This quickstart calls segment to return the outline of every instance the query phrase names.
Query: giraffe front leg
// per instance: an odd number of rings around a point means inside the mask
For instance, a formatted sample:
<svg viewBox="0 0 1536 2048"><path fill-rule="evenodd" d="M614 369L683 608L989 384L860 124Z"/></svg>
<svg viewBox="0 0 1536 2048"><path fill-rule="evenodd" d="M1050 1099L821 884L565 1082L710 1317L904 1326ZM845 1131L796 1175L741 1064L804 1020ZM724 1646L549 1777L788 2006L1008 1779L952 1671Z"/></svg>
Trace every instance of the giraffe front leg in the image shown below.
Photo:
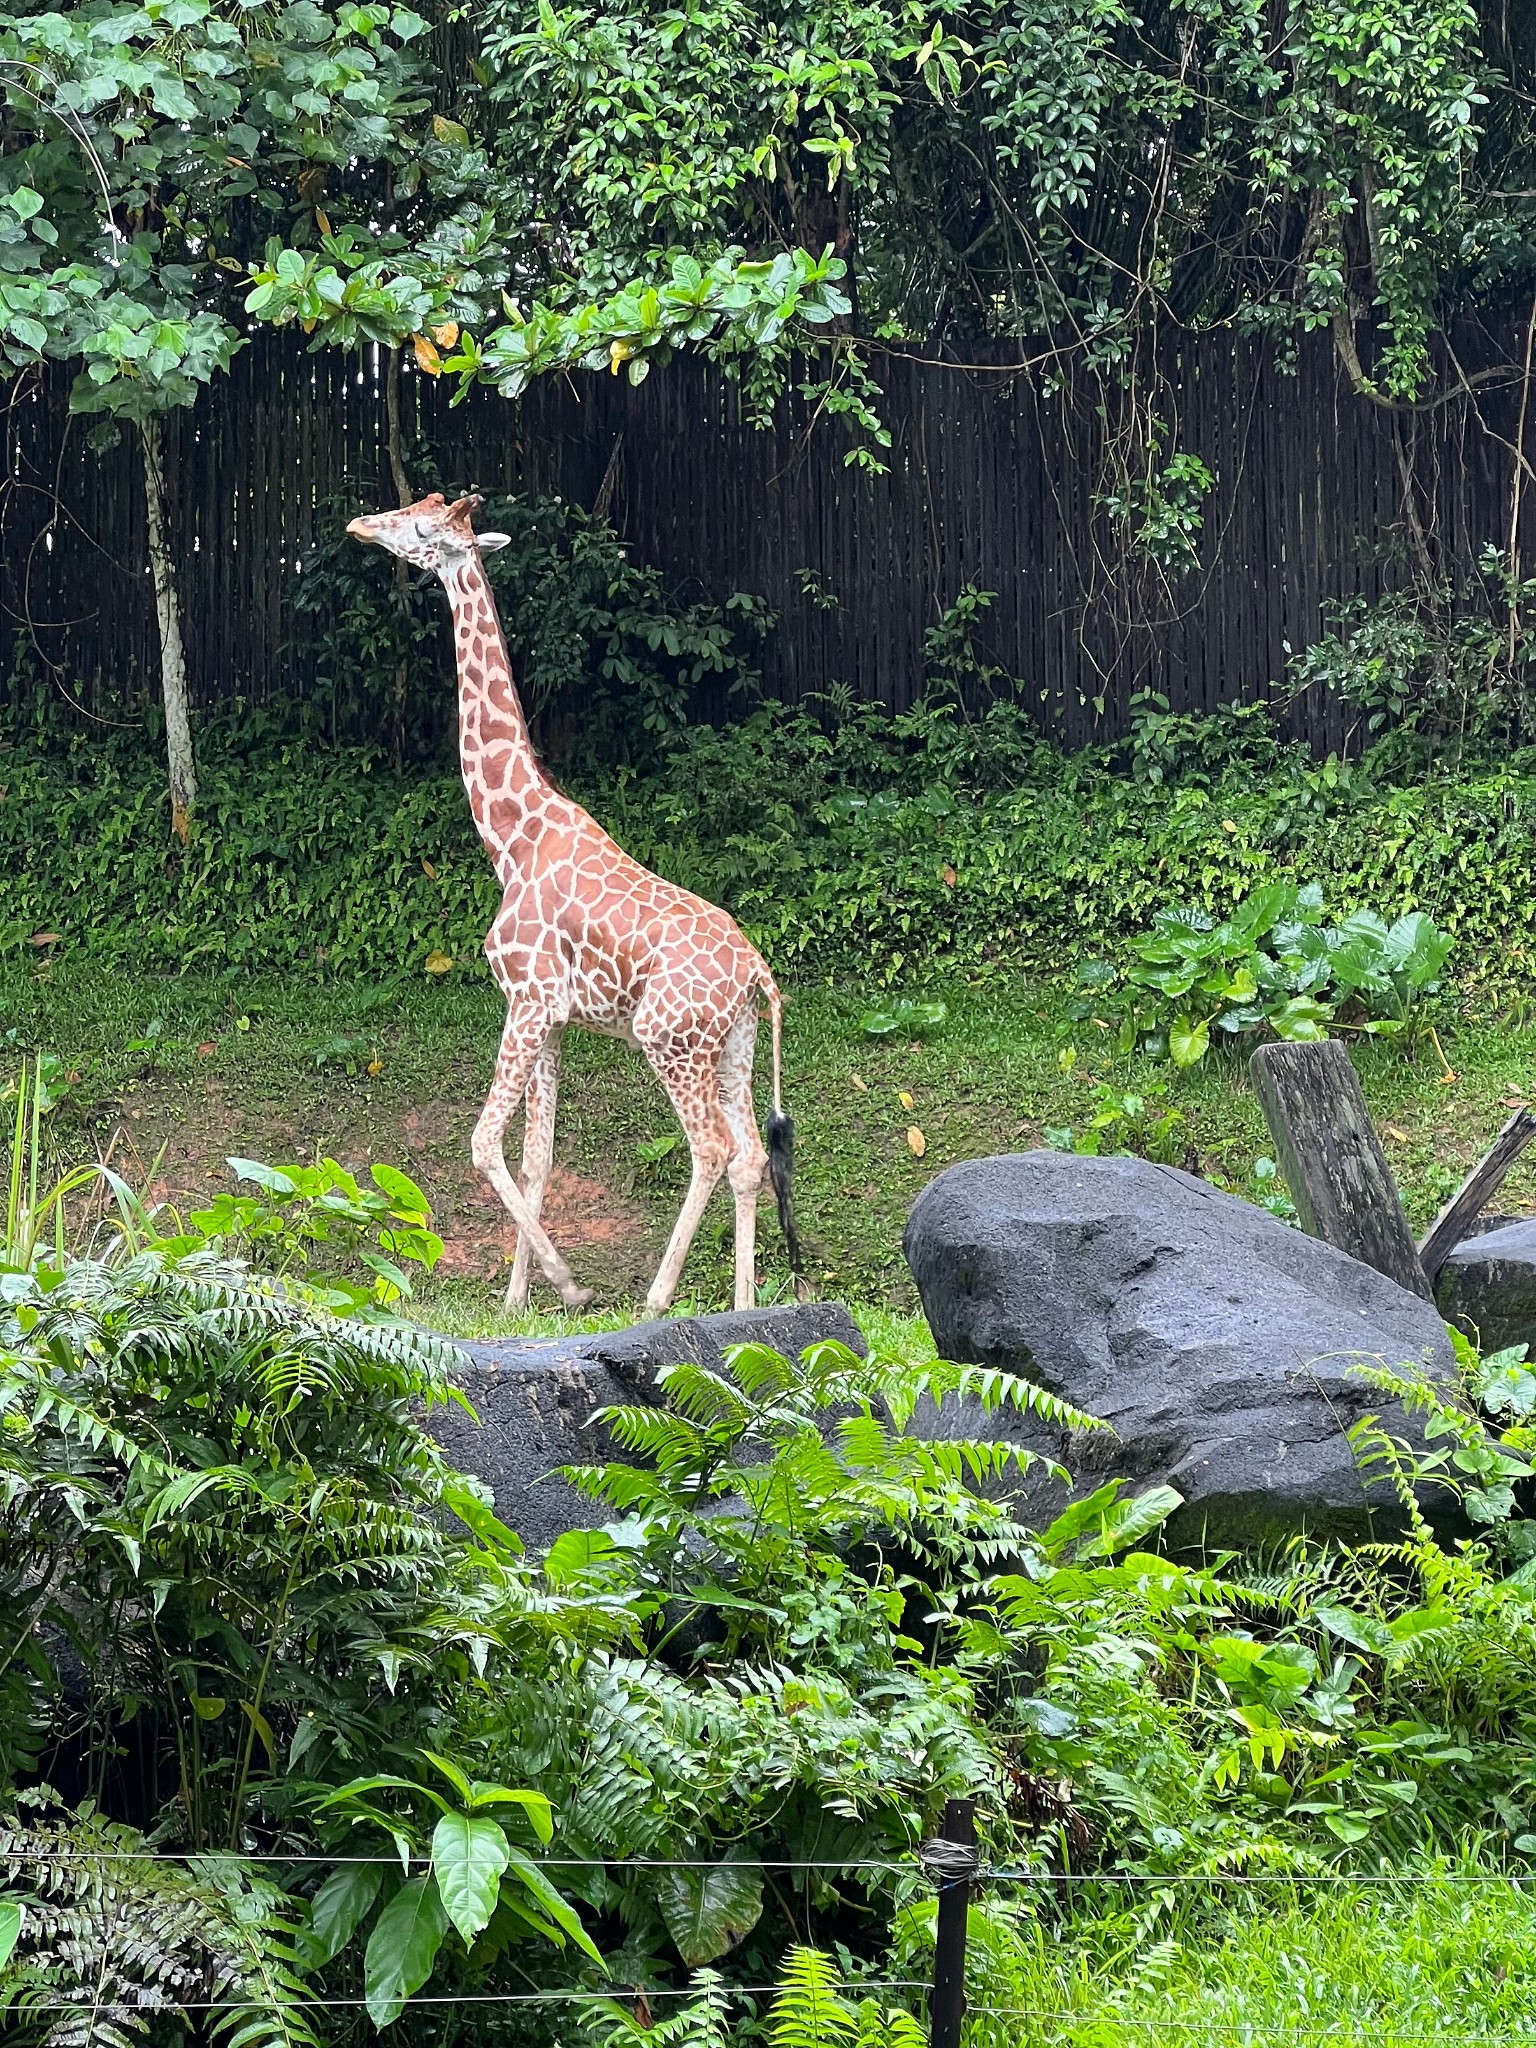
<svg viewBox="0 0 1536 2048"><path fill-rule="evenodd" d="M509 1008L491 1090L474 1131L471 1150L474 1163L503 1201L544 1274L569 1309L583 1307L591 1298L591 1291L580 1288L505 1164L503 1136L519 1101L524 1097L535 1064L552 1028L547 1011L519 1003Z"/></svg>
<svg viewBox="0 0 1536 2048"><path fill-rule="evenodd" d="M527 1086L522 1171L523 1196L535 1220L540 1221L552 1165L560 1054L562 1034L559 1027L552 1029L534 1062ZM523 1310L528 1306L531 1279L532 1247L528 1235L520 1230L506 1296L507 1309Z"/></svg>

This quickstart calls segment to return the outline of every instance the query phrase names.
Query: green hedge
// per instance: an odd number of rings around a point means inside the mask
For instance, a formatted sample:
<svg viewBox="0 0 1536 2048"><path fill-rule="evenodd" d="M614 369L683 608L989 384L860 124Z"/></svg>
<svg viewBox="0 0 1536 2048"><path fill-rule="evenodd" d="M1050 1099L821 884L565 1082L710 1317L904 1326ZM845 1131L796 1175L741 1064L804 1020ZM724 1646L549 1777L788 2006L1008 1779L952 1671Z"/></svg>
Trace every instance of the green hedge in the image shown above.
<svg viewBox="0 0 1536 2048"><path fill-rule="evenodd" d="M722 732L697 727L678 736L656 773L616 777L578 792L637 857L733 910L783 973L897 979L918 968L1051 970L1086 952L1109 951L1163 902L1227 903L1282 872L1324 883L1329 908L1426 909L1458 936L1457 973L1509 990L1532 976L1536 777L1522 764L1405 784L1316 764L1281 748L1186 781L1137 781L1098 756L1061 757L1006 719L969 727L935 712L883 729L870 717L830 737L809 719L765 710ZM446 766L396 776L373 756L270 743L248 757L205 743L198 829L187 852L169 846L160 764L141 748L81 746L48 750L17 742L0 759L0 933L12 954L47 929L65 949L161 971L187 967L380 975L417 970L434 947L473 965L498 898L455 772Z"/></svg>

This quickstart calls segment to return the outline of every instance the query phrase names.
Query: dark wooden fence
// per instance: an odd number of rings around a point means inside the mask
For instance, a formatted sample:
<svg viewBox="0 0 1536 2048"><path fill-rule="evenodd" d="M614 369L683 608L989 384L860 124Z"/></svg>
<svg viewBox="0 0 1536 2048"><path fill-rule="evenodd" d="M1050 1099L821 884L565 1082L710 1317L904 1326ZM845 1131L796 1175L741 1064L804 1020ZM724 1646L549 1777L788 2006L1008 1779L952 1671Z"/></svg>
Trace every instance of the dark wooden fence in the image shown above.
<svg viewBox="0 0 1536 2048"><path fill-rule="evenodd" d="M847 434L795 397L767 433L745 422L738 389L713 370L681 361L635 389L602 375L548 381L517 405L486 393L450 410L447 391L412 373L405 380L409 421L432 443L446 474L492 490L542 486L590 506L605 486L620 533L685 596L762 593L780 616L767 653L766 687L791 702L834 685L901 708L921 681L924 635L966 584L996 593L978 636L989 659L1018 680L1043 723L1073 744L1121 727L1131 693L1152 687L1181 710L1256 696L1320 630L1328 602L1402 583L1423 562L1466 578L1485 543L1508 549L1524 333L1510 328L1461 337L1456 354L1476 393L1407 413L1376 406L1348 389L1326 336L1309 340L1291 371L1260 341L1225 333L1169 341L1159 367L1177 414L1178 441L1215 473L1197 569L1167 582L1135 568L1096 503L1106 431L1092 404L1046 395L1005 349L965 366L892 356L877 359L892 446L883 476L844 465ZM364 502L388 503L379 353L309 355L290 337L264 336L239 353L231 375L170 427L168 454L192 679L198 698L265 700L301 675L306 653L291 604L323 505L345 484ZM10 406L0 519L0 676L26 633L57 684L99 712L152 695L157 667L137 453L127 442L98 454L55 383L17 391ZM1295 720L1319 745L1337 741L1338 706L1303 705Z"/></svg>

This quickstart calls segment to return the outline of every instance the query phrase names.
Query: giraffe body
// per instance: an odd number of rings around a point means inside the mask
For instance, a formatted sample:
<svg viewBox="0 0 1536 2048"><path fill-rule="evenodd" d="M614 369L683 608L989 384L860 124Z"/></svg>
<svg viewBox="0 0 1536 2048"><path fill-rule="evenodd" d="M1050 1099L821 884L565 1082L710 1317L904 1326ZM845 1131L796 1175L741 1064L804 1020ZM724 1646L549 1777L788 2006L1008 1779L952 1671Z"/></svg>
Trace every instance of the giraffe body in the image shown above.
<svg viewBox="0 0 1536 2048"><path fill-rule="evenodd" d="M794 1265L798 1262L789 1205L788 1168L792 1131L780 1101L781 1002L767 965L726 913L634 862L584 810L549 783L533 752L481 555L505 537L472 532L473 498L447 505L435 494L415 505L352 522L349 531L439 574L453 610L459 683L461 769L474 820L505 892L484 948L508 1007L493 1083L472 1140L473 1159L518 1224L519 1236L507 1298L510 1306L525 1306L534 1261L571 1307L588 1299L539 1221L552 1161L561 1038L573 1023L625 1041L641 1050L664 1086L688 1140L692 1166L689 1189L646 1303L653 1314L669 1307L703 1210L723 1174L735 1196L735 1306L753 1305L756 1203L765 1164L770 1165ZM765 1152L751 1098L760 993L767 998L772 1029L774 1110ZM503 1149L506 1127L522 1102L526 1103L522 1188L507 1170Z"/></svg>

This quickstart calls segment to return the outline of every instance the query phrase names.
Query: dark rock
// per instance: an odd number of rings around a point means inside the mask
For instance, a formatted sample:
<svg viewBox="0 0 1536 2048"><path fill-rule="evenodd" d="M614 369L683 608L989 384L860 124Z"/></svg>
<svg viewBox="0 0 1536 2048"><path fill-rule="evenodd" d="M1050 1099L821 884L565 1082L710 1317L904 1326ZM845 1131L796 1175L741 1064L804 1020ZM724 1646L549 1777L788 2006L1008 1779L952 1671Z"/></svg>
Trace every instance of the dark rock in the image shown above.
<svg viewBox="0 0 1536 2048"><path fill-rule="evenodd" d="M1461 1242L1450 1253L1437 1281L1437 1297L1443 1314L1488 1353L1524 1343L1536 1351L1536 1219L1502 1222Z"/></svg>
<svg viewBox="0 0 1536 2048"><path fill-rule="evenodd" d="M1380 1485L1367 1496L1344 1433L1365 1412L1385 1413L1395 1433L1414 1438L1415 1426L1387 1397L1346 1374L1361 1361L1451 1373L1455 1362L1435 1308L1354 1259L1183 1172L1137 1160L1038 1152L958 1164L929 1183L912 1210L904 1245L940 1355L1015 1369L1111 1424L1118 1433L1080 1432L1073 1441L1028 1417L989 1419L981 1430L973 1412L931 1419L936 1434L1006 1433L1062 1460L1085 1490L1119 1474L1132 1492L1166 1481L1186 1499L1167 1527L1172 1544L1255 1545L1299 1531L1351 1538L1397 1525L1396 1502ZM1060 1484L1038 1474L1025 1479L1019 1497L1027 1520L1038 1526L1068 1499Z"/></svg>
<svg viewBox="0 0 1536 2048"><path fill-rule="evenodd" d="M566 1528L600 1526L610 1516L563 1481L545 1476L563 1465L601 1462L615 1453L606 1433L586 1426L595 1409L616 1404L656 1401L658 1373L667 1366L687 1362L721 1368L727 1348L752 1341L793 1356L815 1342L834 1338L863 1355L866 1343L848 1311L837 1302L643 1322L620 1332L541 1340L502 1339L460 1342L468 1362L456 1379L479 1420L472 1420L455 1404L434 1408L426 1423L454 1465L483 1479L493 1490L498 1515L519 1533L530 1550L543 1550Z"/></svg>

